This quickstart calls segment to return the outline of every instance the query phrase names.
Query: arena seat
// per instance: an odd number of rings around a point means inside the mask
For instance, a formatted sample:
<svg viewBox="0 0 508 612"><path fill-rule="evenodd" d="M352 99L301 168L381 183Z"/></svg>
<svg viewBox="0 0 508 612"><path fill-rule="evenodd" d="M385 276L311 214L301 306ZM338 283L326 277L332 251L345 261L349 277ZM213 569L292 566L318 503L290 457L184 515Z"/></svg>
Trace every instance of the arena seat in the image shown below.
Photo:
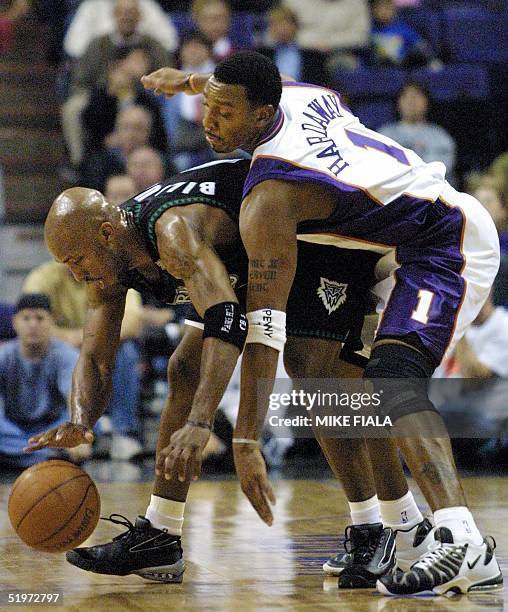
<svg viewBox="0 0 508 612"><path fill-rule="evenodd" d="M365 126L372 129L376 129L387 123L394 121L396 119L396 115L394 105L391 101L368 101L361 103L355 104L352 110L358 117Z"/></svg>
<svg viewBox="0 0 508 612"><path fill-rule="evenodd" d="M407 71L399 68L384 68L362 67L354 71L349 71L339 70L334 73L334 82L339 90L351 96L396 96L403 85L407 77Z"/></svg>
<svg viewBox="0 0 508 612"><path fill-rule="evenodd" d="M439 102L448 101L462 97L468 97L478 99L486 99L489 94L489 78L487 69L483 66L478 64L449 64L438 70L431 70L427 68L422 68L412 71L411 78L425 85L429 90L433 99Z"/></svg>
<svg viewBox="0 0 508 612"><path fill-rule="evenodd" d="M508 38L506 34L508 27L508 11L493 12L481 7L465 7L445 9L443 13L444 19L445 40L450 54L450 59L455 62L479 62L502 63L508 61Z"/></svg>
<svg viewBox="0 0 508 612"><path fill-rule="evenodd" d="M412 28L429 43L433 50L437 55L441 55L442 51L443 38L442 29L442 16L440 11L422 7L416 8L406 8L401 10L399 14L402 21Z"/></svg>

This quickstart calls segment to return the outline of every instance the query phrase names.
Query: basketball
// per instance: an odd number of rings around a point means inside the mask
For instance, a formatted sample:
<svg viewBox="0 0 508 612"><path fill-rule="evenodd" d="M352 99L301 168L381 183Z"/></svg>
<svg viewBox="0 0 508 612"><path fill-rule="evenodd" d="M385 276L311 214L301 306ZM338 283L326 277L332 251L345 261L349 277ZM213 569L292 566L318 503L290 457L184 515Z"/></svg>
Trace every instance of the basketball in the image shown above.
<svg viewBox="0 0 508 612"><path fill-rule="evenodd" d="M61 552L77 547L87 539L94 530L98 522L100 513L100 498L95 484L86 472L72 463L62 460L49 460L35 465L27 469L18 477L13 486L8 501L8 512L11 524L19 537L28 545L38 550L49 552Z"/></svg>

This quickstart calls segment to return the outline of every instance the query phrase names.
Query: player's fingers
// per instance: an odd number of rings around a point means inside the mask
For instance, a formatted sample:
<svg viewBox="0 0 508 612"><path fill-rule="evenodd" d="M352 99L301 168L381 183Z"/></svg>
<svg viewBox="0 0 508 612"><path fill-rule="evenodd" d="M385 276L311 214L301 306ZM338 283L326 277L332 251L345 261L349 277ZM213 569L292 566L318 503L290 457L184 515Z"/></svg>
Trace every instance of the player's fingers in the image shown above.
<svg viewBox="0 0 508 612"><path fill-rule="evenodd" d="M156 456L155 471L158 476L161 475L164 469L164 465L166 457L166 448L165 448L158 452Z"/></svg>
<svg viewBox="0 0 508 612"><path fill-rule="evenodd" d="M253 482L244 490L247 496L257 513L263 521L269 525L271 525L273 521L273 516L260 487L257 482Z"/></svg>
<svg viewBox="0 0 508 612"><path fill-rule="evenodd" d="M189 466L191 456L193 452L191 448L185 447L178 457L175 464L175 468L178 475L178 480L183 483L186 479L188 464Z"/></svg>
<svg viewBox="0 0 508 612"><path fill-rule="evenodd" d="M194 481L198 479L201 471L202 462L202 458L201 451L197 450L194 455L190 471L191 477Z"/></svg>
<svg viewBox="0 0 508 612"><path fill-rule="evenodd" d="M257 512L260 517L267 525L271 526L273 522L273 515L269 505L261 487L260 488L259 483L256 488L256 498L258 501L258 507Z"/></svg>
<svg viewBox="0 0 508 612"><path fill-rule="evenodd" d="M166 480L170 480L175 472L175 462L177 458L179 450L173 448L170 453L166 457L164 465L164 474Z"/></svg>
<svg viewBox="0 0 508 612"><path fill-rule="evenodd" d="M267 478L265 478L261 484L261 487L265 497L269 500L272 505L276 505L276 498L273 489L270 484Z"/></svg>

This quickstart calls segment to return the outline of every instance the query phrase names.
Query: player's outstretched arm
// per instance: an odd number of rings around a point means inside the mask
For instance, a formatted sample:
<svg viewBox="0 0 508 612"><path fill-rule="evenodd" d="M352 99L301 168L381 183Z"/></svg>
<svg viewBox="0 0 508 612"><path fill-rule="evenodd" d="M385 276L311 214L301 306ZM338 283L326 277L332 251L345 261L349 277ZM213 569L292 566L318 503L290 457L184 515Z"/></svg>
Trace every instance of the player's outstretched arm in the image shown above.
<svg viewBox="0 0 508 612"><path fill-rule="evenodd" d="M145 89L153 90L157 94L164 93L168 98L179 93L184 93L190 95L195 95L203 92L205 85L212 74L189 73L170 67L164 67L141 77L141 82Z"/></svg>
<svg viewBox="0 0 508 612"><path fill-rule="evenodd" d="M159 453L158 464L160 469L164 457L164 471L167 478L176 472L180 481L198 478L201 468L202 452L208 441L216 410L233 372L247 332L247 323L231 285L228 273L222 262L194 222L193 218L180 211L173 214L169 210L162 225L156 228L161 262L169 273L177 278L183 279L194 307L204 320L203 345L200 368L200 380L196 390L187 424L173 435L169 445Z"/></svg>
<svg viewBox="0 0 508 612"><path fill-rule="evenodd" d="M92 442L94 438L93 427L106 408L111 394L112 373L120 337L120 329L125 307L126 289L120 288L101 290L90 284L87 289L88 299L88 308L80 355L73 374L70 407L71 416L70 421L29 439L29 446L24 450L31 452L47 447L64 447L69 448Z"/></svg>
<svg viewBox="0 0 508 612"><path fill-rule="evenodd" d="M240 217L240 231L249 259L249 281L247 307L249 323L249 333L242 363L240 408L234 435L234 452L236 469L243 490L262 519L268 524L272 523L273 517L268 501L274 503L275 499L267 478L265 465L258 445L254 443L260 436L276 371L279 351L283 350L285 335L285 313L287 301L296 270L297 260L296 217L293 211L294 200L290 185L279 181L266 181L257 186L243 202ZM260 378L268 380L260 397L257 382ZM270 325L264 329L266 317L270 318Z"/></svg>

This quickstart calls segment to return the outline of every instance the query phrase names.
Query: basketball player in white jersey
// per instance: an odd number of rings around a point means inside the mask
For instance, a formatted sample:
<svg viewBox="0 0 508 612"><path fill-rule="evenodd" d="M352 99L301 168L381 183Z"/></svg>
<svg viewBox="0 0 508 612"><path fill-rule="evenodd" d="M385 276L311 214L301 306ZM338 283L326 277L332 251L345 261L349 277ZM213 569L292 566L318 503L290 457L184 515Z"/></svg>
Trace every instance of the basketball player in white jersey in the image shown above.
<svg viewBox="0 0 508 612"><path fill-rule="evenodd" d="M285 310L296 267L296 239L386 253L395 248L396 264L389 282L380 283L381 317L365 376L370 379L393 379L395 390L390 395L389 408L404 458L435 514L436 545L404 574L387 574L378 580L378 589L385 594L434 593L499 590L503 582L490 537L483 539L467 506L455 467L450 443L440 418L422 385L409 384L411 380L426 380L476 316L487 297L499 265L499 243L491 217L473 197L457 192L446 182L444 165L438 162L425 164L415 153L362 126L334 91L306 84L282 81L274 64L255 52L240 52L220 62L212 75L188 75L166 68L142 78L145 87L170 95L179 92L204 93L205 111L203 122L208 142L218 154L241 148L253 154L240 216L241 234L249 257L250 277L247 305L249 332L243 358L240 410L236 430L235 460L242 487L256 507L263 501L266 473L251 470L258 460L258 432L257 378L274 379L278 351L283 349L285 338ZM403 437L406 431L439 431L439 437ZM377 467L384 460L376 451L376 440L369 441L372 464ZM269 281L257 284L255 271L261 268L271 272Z"/></svg>

